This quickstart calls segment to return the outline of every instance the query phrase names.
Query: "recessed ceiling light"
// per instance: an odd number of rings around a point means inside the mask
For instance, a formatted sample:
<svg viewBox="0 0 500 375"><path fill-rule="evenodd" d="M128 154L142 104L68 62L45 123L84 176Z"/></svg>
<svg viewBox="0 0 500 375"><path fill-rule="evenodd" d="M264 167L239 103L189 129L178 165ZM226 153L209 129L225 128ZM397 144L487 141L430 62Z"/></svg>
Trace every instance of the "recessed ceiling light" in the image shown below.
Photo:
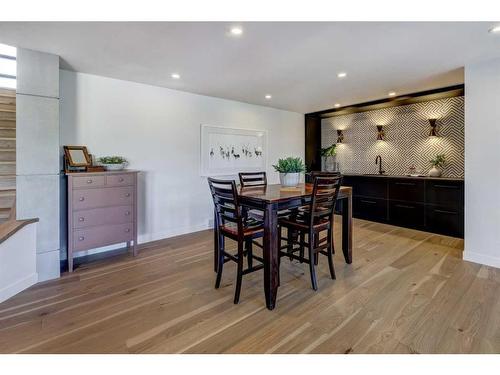
<svg viewBox="0 0 500 375"><path fill-rule="evenodd" d="M268 94L266 96L265 94L265 99L269 99L268 100L272 98L272 95Z"/></svg>
<svg viewBox="0 0 500 375"><path fill-rule="evenodd" d="M334 104L335 109L336 108L339 108L341 106L339 105L341 104L338 103Z"/></svg>
<svg viewBox="0 0 500 375"><path fill-rule="evenodd" d="M391 98L392 97L396 96L396 92L392 91L393 92L389 92L388 94Z"/></svg>
<svg viewBox="0 0 500 375"><path fill-rule="evenodd" d="M500 26L496 26L490 29L489 30L490 33L500 33Z"/></svg>
<svg viewBox="0 0 500 375"><path fill-rule="evenodd" d="M173 79L180 79L180 75L177 73L172 73L171 76Z"/></svg>
<svg viewBox="0 0 500 375"><path fill-rule="evenodd" d="M343 72L341 72L337 74L337 77L340 78L345 78L347 75L347 73Z"/></svg>
<svg viewBox="0 0 500 375"><path fill-rule="evenodd" d="M243 33L243 29L241 27L235 26L230 29L231 34L237 36L241 35Z"/></svg>

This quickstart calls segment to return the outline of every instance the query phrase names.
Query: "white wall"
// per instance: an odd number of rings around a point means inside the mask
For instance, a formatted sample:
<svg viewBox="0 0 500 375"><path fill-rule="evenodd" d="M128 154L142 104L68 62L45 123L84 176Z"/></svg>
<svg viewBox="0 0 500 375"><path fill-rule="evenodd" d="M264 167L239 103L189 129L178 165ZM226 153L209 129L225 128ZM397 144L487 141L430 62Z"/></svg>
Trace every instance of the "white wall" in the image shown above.
<svg viewBox="0 0 500 375"><path fill-rule="evenodd" d="M200 176L200 124L230 127L267 130L269 148L267 172L271 183L278 183L278 175L271 166L280 157L292 155L304 158L304 118L302 114L211 97L203 96L143 84L60 70L60 110L61 144L86 145L91 153L99 156L116 154L126 157L130 162L129 168L141 170L139 181L139 243L164 238L207 228L212 216L212 204L206 179Z"/></svg>
<svg viewBox="0 0 500 375"><path fill-rule="evenodd" d="M500 152L500 60L495 60L465 67L465 74L466 99L465 106L465 241L464 260L500 267Z"/></svg>

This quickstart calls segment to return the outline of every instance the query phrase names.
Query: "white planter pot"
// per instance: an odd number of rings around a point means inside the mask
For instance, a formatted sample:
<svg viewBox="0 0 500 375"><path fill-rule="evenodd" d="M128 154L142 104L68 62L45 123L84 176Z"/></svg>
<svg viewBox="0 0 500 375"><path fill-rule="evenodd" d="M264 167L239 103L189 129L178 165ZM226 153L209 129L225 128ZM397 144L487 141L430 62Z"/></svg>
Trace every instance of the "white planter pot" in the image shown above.
<svg viewBox="0 0 500 375"><path fill-rule="evenodd" d="M123 163L119 164L102 164L108 172L109 171L116 171L123 170L125 167L126 163Z"/></svg>
<svg viewBox="0 0 500 375"><path fill-rule="evenodd" d="M429 171L428 175L432 177L440 177L442 173L441 169L436 167L432 167Z"/></svg>
<svg viewBox="0 0 500 375"><path fill-rule="evenodd" d="M300 181L300 173L280 173L280 182L282 186L287 187L297 187Z"/></svg>

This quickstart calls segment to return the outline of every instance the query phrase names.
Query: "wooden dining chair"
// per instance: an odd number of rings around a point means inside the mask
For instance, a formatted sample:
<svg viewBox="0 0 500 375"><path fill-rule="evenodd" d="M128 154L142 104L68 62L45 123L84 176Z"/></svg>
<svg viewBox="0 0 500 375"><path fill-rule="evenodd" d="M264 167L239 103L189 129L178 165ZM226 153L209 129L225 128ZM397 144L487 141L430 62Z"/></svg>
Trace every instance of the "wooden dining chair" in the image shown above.
<svg viewBox="0 0 500 375"><path fill-rule="evenodd" d="M267 184L267 179L266 172L240 172L239 175L238 173L241 187L258 186L266 186Z"/></svg>
<svg viewBox="0 0 500 375"><path fill-rule="evenodd" d="M219 288L222 276L223 265L230 260L237 263L237 277L234 301L235 305L239 302L242 280L243 275L262 269L264 267L262 258L253 254L252 245L262 247L255 239L263 237L263 223L253 218L244 216L239 202L236 185L234 181L222 180L208 178L208 181L214 203L215 211L215 217L214 230L217 230L217 238L219 251L217 262L217 274L215 288ZM228 253L225 248L225 236L237 242L237 254L232 254ZM247 268L243 269L245 256L247 259ZM253 265L253 260L257 260L261 264Z"/></svg>
<svg viewBox="0 0 500 375"><path fill-rule="evenodd" d="M333 261L334 246L333 231L335 205L340 189L342 180L342 176L315 176L311 199L309 205L305 207L297 213L287 218L280 218L278 221L280 237L280 257L288 257L309 265L312 288L317 291L317 282L316 278L315 267L318 263L318 255L322 254L328 257L329 267L331 278L335 280L335 273ZM282 228L286 228L288 234L285 238L281 236ZM304 257L304 249L306 246L308 250L308 257ZM320 234L326 230L326 236L320 240ZM281 247L281 241L285 241L285 245ZM304 240L307 234L307 242ZM295 254L299 251L299 255Z"/></svg>

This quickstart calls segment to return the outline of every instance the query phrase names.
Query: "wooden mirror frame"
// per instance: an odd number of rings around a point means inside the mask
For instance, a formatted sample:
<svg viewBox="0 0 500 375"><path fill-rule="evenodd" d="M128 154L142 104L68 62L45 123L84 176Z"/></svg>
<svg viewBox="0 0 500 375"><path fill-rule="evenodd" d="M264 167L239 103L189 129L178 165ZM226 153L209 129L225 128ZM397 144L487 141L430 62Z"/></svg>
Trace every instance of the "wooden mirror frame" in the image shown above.
<svg viewBox="0 0 500 375"><path fill-rule="evenodd" d="M91 158L87 150L86 146L63 146L64 150L64 153L69 167L87 167L91 166L92 163ZM72 151L73 150L78 150L82 151L87 162L85 163L76 163L72 160L70 151Z"/></svg>

